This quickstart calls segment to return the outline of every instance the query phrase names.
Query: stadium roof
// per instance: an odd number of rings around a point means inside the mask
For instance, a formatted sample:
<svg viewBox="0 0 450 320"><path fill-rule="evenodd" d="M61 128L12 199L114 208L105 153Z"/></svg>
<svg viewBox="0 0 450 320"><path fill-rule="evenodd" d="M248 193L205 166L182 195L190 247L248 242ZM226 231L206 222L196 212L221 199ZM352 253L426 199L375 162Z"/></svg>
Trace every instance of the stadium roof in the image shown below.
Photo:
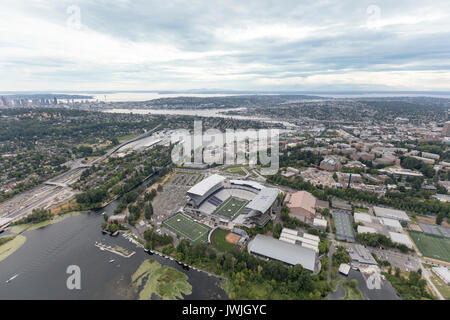
<svg viewBox="0 0 450 320"><path fill-rule="evenodd" d="M249 186L255 189L260 190L264 188L260 183L254 181L236 180L230 180L231 185L232 184L241 185Z"/></svg>
<svg viewBox="0 0 450 320"><path fill-rule="evenodd" d="M294 265L300 264L306 269L314 272L316 268L316 253L314 250L279 240L271 237L258 234L248 245L249 251L252 253L283 262L287 264Z"/></svg>
<svg viewBox="0 0 450 320"><path fill-rule="evenodd" d="M215 174L206 178L198 183L188 190L188 193L196 195L201 196L205 195L208 191L219 183L223 182L225 179L225 177Z"/></svg>
<svg viewBox="0 0 450 320"><path fill-rule="evenodd" d="M277 197L279 193L279 189L275 188L263 188L253 200L248 204L247 204L246 208L264 213L265 212L272 206Z"/></svg>
<svg viewBox="0 0 450 320"><path fill-rule="evenodd" d="M408 216L405 211L388 208L374 206L373 208L375 215L379 217L383 217L400 220L405 221L410 221L410 219Z"/></svg>

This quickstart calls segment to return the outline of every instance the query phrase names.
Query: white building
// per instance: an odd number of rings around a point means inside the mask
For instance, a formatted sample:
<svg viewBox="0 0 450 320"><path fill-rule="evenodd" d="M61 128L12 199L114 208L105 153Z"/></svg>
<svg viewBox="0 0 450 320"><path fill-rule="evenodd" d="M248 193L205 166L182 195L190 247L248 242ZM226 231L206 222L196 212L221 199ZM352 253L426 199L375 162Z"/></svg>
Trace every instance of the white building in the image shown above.
<svg viewBox="0 0 450 320"><path fill-rule="evenodd" d="M358 234L365 233L377 233L377 231L373 228L371 227L361 226L362 225L358 226L357 231Z"/></svg>
<svg viewBox="0 0 450 320"><path fill-rule="evenodd" d="M450 285L450 270L445 267L433 267L432 269L435 274L447 285Z"/></svg>
<svg viewBox="0 0 450 320"><path fill-rule="evenodd" d="M393 232L389 232L389 236L393 242L404 245L411 249L413 248L413 244L408 236L402 233Z"/></svg>
<svg viewBox="0 0 450 320"><path fill-rule="evenodd" d="M377 217L384 218L394 219L399 221L402 222L408 223L410 222L410 218L408 216L405 211L388 208L374 206L373 209L374 213Z"/></svg>

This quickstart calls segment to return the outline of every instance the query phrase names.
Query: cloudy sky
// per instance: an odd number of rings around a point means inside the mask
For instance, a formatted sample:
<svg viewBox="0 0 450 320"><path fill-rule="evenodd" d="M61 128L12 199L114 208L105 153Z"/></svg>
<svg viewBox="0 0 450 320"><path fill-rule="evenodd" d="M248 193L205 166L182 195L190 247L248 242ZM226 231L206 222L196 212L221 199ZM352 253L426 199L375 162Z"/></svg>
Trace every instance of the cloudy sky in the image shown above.
<svg viewBox="0 0 450 320"><path fill-rule="evenodd" d="M1 0L0 13L0 91L15 90L179 90L197 89L333 91L345 90L409 90L450 91L450 0L418 1L387 1L341 0L337 1L303 0L189 1L111 0Z"/></svg>

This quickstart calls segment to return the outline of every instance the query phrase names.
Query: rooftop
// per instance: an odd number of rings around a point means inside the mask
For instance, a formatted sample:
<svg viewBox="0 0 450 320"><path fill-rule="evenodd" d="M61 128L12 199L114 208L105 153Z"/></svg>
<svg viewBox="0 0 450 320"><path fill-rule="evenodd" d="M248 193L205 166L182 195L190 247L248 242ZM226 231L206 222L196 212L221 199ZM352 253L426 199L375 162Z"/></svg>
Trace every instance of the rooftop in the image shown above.
<svg viewBox="0 0 450 320"><path fill-rule="evenodd" d="M275 188L263 188L258 194L246 207L247 208L258 211L263 213L265 212L272 206L276 199L279 193L279 189Z"/></svg>
<svg viewBox="0 0 450 320"><path fill-rule="evenodd" d="M287 204L288 207L300 207L305 209L306 210L311 211L315 211L316 202L316 198L310 193L305 191L299 191L290 195L290 197Z"/></svg>
<svg viewBox="0 0 450 320"><path fill-rule="evenodd" d="M269 258L293 265L301 264L305 269L312 271L316 271L316 254L314 250L279 240L271 237L258 234L249 244L248 247L250 252Z"/></svg>
<svg viewBox="0 0 450 320"><path fill-rule="evenodd" d="M388 208L374 206L373 209L376 216L393 218L399 220L410 221L410 219L406 213L405 211Z"/></svg>
<svg viewBox="0 0 450 320"><path fill-rule="evenodd" d="M205 195L209 190L218 184L224 181L225 177L215 174L206 178L198 183L188 190L188 193L196 195L201 196Z"/></svg>

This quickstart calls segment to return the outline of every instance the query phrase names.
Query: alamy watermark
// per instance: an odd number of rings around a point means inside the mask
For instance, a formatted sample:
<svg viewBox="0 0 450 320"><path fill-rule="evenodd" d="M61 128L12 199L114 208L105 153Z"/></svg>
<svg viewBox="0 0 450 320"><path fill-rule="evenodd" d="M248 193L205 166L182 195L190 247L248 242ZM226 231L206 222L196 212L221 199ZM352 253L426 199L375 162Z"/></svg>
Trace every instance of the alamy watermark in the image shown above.
<svg viewBox="0 0 450 320"><path fill-rule="evenodd" d="M67 7L66 12L68 15L67 21L66 22L68 27L72 29L80 30L82 26L81 23L81 10L79 6L75 5L71 5Z"/></svg>
<svg viewBox="0 0 450 320"><path fill-rule="evenodd" d="M178 165L182 163L207 164L246 165L252 168L258 164L261 165L260 171L262 175L273 175L277 173L279 168L279 129L263 129L257 130L253 129L241 130L228 129L224 132L217 129L209 129L203 132L203 125L202 121L194 121L194 127L193 134L188 129L178 130L171 138L172 144L175 144L171 155L173 163Z"/></svg>
<svg viewBox="0 0 450 320"><path fill-rule="evenodd" d="M81 290L81 270L79 266L75 265L69 265L66 270L66 273L70 275L67 279L66 281L66 285L68 290Z"/></svg>
<svg viewBox="0 0 450 320"><path fill-rule="evenodd" d="M377 5L371 5L367 7L366 12L368 16L366 24L368 29L379 29L381 26L381 8Z"/></svg>

